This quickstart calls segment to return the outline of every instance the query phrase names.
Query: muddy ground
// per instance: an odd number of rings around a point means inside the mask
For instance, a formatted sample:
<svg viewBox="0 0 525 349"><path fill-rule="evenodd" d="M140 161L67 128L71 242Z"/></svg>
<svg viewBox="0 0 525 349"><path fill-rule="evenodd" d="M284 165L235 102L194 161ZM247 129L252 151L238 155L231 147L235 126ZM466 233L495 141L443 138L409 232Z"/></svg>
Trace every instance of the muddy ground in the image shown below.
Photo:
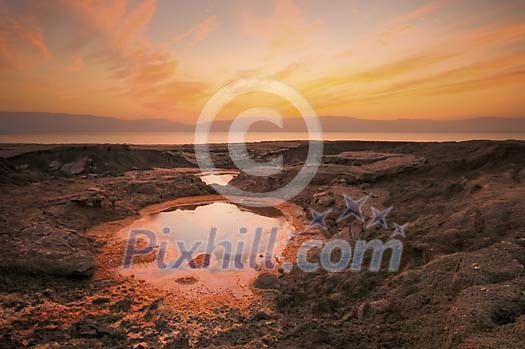
<svg viewBox="0 0 525 349"><path fill-rule="evenodd" d="M183 348L187 347L372 348L525 348L525 185L525 142L474 141L457 143L326 142L323 163L311 184L291 202L305 210L296 217L308 226L311 207L319 212L332 208L327 229L300 232L295 245L316 234L326 240L343 237L352 245L357 239L390 239L393 223L407 224L402 258L399 272L352 271L303 273L295 266L290 273L261 274L254 284L253 295L232 304L219 295L195 299L153 288L135 279L122 277L112 270L108 257L114 232L122 223L157 205L175 199L216 193L199 179L192 146L72 145L68 146L0 145L0 313L0 348L34 347L47 348L78 346L89 347ZM268 142L249 145L250 153L260 162L284 155L285 173L267 179L240 174L231 183L243 189L264 191L279 188L293 178L306 158L306 142ZM354 218L336 221L345 206L343 194L356 198L370 196L362 210L368 223L372 217L371 206L379 208L393 207L387 218L390 230L377 225L369 227ZM217 168L234 169L225 145L211 146ZM294 248L290 248L285 257L293 262Z"/></svg>

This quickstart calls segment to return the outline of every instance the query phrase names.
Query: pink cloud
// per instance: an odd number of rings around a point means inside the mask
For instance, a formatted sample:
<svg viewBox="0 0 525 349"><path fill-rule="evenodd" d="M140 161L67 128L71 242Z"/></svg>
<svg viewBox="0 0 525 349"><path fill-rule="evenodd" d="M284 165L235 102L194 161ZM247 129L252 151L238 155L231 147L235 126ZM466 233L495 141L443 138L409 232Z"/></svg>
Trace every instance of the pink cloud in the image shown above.
<svg viewBox="0 0 525 349"><path fill-rule="evenodd" d="M10 13L6 7L0 2L0 65L18 68L23 67L29 60L34 61L34 55L30 55L32 49L36 49L42 58L46 60L50 58L51 54L49 49L45 43L42 33L42 29L34 19L26 16L21 16L17 18Z"/></svg>
<svg viewBox="0 0 525 349"><path fill-rule="evenodd" d="M83 58L79 56L75 57L67 68L68 71L75 72L82 70L84 67L85 66Z"/></svg>

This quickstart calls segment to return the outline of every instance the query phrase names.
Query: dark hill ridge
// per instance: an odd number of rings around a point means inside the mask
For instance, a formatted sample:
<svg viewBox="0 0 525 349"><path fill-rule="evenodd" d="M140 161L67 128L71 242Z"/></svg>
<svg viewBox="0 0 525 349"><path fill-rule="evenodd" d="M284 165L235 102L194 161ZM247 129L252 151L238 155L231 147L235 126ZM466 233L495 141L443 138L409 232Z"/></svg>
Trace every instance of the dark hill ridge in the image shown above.
<svg viewBox="0 0 525 349"><path fill-rule="evenodd" d="M165 168L188 167L192 166L180 153L169 151L161 151L145 149L132 149L127 145L79 145L77 146L60 146L50 150L46 149L22 154L9 158L7 163L11 166L16 166L23 169L25 168L42 173L49 173L59 175L101 174L108 175L114 175L133 170L146 170L156 168Z"/></svg>
<svg viewBox="0 0 525 349"><path fill-rule="evenodd" d="M59 114L39 112L0 112L0 134L41 133L66 132L194 132L194 125L158 118L126 120L113 117L102 116L67 114ZM368 120L351 117L337 116L320 116L324 132L407 132L411 133L424 132L441 132L445 133L456 132L465 133L476 132L480 133L501 132L525 132L525 118L485 117L457 120L434 120L412 119L378 120ZM253 131L264 132L301 132L305 131L304 121L300 118L285 119L283 129L269 123L260 122L254 125ZM228 131L231 123L230 119L225 121L218 121L213 124L212 130L216 132Z"/></svg>
<svg viewBox="0 0 525 349"><path fill-rule="evenodd" d="M193 131L193 126L162 119L146 119L126 120L113 117L102 116L67 114L61 114L38 112L0 112L0 134L33 133L72 132L144 132L167 131Z"/></svg>

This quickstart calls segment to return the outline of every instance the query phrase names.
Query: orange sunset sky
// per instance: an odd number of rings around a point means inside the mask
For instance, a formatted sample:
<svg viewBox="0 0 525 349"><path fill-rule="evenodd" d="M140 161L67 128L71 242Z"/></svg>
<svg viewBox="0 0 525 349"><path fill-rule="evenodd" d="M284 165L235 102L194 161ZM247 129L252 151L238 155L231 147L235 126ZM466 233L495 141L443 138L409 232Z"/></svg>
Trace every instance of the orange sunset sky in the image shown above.
<svg viewBox="0 0 525 349"><path fill-rule="evenodd" d="M525 117L525 1L463 0L451 1L261 1L172 1L80 0L12 1L0 0L0 110L57 112L114 116L124 118L160 117L188 123L195 122L203 106L220 87L241 78L272 78L288 83L303 93L320 115L350 116L373 119L416 118L464 118L480 116ZM257 108L261 103L278 104L283 101L262 95L242 97L222 114L225 119L257 100Z"/></svg>

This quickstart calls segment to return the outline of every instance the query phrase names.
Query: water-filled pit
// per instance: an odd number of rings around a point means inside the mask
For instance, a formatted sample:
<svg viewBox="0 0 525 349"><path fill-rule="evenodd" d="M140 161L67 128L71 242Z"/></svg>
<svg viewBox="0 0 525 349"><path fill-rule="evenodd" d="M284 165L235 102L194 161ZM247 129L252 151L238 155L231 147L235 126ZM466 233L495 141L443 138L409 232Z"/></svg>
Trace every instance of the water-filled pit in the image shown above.
<svg viewBox="0 0 525 349"><path fill-rule="evenodd" d="M204 172L198 176L206 185L210 185L215 184L226 186L234 177L238 175L238 173L237 172L229 171L216 171L212 172Z"/></svg>
<svg viewBox="0 0 525 349"><path fill-rule="evenodd" d="M213 202L193 205L177 206L163 211L145 215L118 233L118 237L126 241L128 246L126 256L135 255L130 260L129 269L120 268L120 272L125 275L134 275L135 279L143 280L159 288L181 288L196 296L211 292L224 291L239 295L250 291L250 284L260 271L277 263L293 229L280 210L272 207L260 208L247 208L227 202ZM142 256L137 255L140 250L150 252Z"/></svg>

